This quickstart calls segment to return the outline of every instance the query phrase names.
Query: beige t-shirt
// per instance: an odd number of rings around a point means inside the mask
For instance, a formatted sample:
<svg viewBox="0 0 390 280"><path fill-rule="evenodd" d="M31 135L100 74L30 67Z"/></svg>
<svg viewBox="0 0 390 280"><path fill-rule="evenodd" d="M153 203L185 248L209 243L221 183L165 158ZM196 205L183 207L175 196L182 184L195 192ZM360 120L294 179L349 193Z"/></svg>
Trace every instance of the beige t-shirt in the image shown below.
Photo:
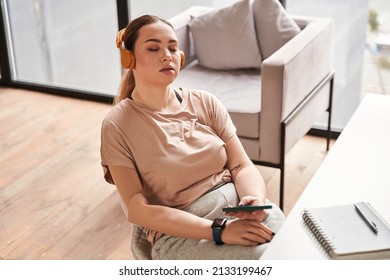
<svg viewBox="0 0 390 280"><path fill-rule="evenodd" d="M101 151L102 164L106 181L113 184L113 180L107 166L111 165L131 168L136 170L142 184L144 194L150 204L163 205L183 209L216 185L231 181L230 173L226 168L227 156L224 143L235 134L236 130L226 109L217 98L208 92L182 88L183 97L180 110L174 113L159 113L136 101L129 99L121 100L104 119L102 126Z"/></svg>

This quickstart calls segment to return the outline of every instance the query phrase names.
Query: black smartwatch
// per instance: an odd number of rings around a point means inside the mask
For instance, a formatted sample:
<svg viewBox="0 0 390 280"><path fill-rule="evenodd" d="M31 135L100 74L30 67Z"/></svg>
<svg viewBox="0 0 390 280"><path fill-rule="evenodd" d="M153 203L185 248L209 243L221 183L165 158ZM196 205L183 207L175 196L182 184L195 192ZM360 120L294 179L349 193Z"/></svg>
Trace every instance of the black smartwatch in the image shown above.
<svg viewBox="0 0 390 280"><path fill-rule="evenodd" d="M225 244L222 242L221 235L222 231L225 226L227 219L223 218L218 218L214 219L214 220L212 225L211 225L213 237L215 244L220 245Z"/></svg>

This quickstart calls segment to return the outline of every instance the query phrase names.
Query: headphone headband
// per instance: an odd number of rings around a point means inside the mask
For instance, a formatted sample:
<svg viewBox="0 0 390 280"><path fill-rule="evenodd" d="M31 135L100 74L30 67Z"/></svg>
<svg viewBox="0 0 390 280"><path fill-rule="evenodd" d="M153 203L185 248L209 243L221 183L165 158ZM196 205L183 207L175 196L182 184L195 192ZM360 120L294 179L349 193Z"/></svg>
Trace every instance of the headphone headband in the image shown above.
<svg viewBox="0 0 390 280"><path fill-rule="evenodd" d="M125 31L125 28L122 29L118 31L120 32L117 33L116 40L116 44L117 48L123 48L124 50L123 45L123 39Z"/></svg>

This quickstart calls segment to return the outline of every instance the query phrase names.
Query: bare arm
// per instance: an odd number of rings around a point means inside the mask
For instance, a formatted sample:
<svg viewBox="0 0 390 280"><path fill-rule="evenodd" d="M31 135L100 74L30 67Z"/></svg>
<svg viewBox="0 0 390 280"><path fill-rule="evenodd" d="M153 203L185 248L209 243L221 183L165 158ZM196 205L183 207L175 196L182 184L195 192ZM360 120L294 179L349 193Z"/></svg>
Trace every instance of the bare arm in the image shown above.
<svg viewBox="0 0 390 280"><path fill-rule="evenodd" d="M239 197L242 198L248 196L253 196L258 198L260 204L264 204L266 197L266 190L264 181L262 176L247 155L237 135L235 135L226 142L226 147L228 158L227 166L232 172L232 180L236 187Z"/></svg>
<svg viewBox="0 0 390 280"><path fill-rule="evenodd" d="M113 166L109 166L110 171L121 197L128 209L128 220L132 223L167 234L179 237L199 239L205 239L212 240L212 232L211 227L212 221L204 219L187 212L177 209L169 207L157 205L150 205L142 192L142 188L136 172L130 168Z"/></svg>
<svg viewBox="0 0 390 280"><path fill-rule="evenodd" d="M240 204L249 205L261 205L265 203L266 195L265 183L262 176L247 155L237 135L233 135L225 144L228 158L227 167L231 170L233 183L234 183L240 200ZM272 230L260 222L264 219L266 212L262 210L251 212L245 212L231 213L228 215L238 218L240 222L247 222L243 228L241 224L227 224L226 228L222 233L222 241L229 242L234 239L236 235L240 234L247 244L254 245L264 243L272 239ZM233 225L235 228L231 228Z"/></svg>

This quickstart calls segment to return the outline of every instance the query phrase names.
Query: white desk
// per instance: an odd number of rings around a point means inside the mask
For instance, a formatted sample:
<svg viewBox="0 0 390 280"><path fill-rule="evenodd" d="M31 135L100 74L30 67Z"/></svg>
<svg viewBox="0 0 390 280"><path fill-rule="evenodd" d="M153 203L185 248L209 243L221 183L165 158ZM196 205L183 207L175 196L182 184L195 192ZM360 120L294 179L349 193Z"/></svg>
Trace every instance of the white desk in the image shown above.
<svg viewBox="0 0 390 280"><path fill-rule="evenodd" d="M345 128L329 153L288 216L284 224L276 235L261 259L297 259L301 260L314 259L328 259L328 256L303 223L301 215L303 208L321 207L365 201L370 203L382 216L389 224L390 220L390 96L374 95L367 95Z"/></svg>

